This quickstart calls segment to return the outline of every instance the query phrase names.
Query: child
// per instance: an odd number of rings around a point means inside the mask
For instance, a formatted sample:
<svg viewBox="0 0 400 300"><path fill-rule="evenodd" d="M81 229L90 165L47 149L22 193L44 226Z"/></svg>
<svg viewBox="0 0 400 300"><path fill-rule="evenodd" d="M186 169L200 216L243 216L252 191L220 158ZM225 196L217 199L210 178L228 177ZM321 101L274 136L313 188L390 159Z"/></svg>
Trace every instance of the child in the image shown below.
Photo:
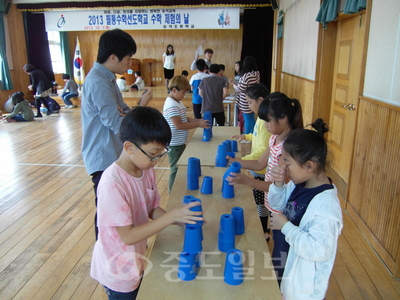
<svg viewBox="0 0 400 300"><path fill-rule="evenodd" d="M199 90L198 88L201 82L204 78L209 76L209 74L205 73L206 64L204 60L200 59L196 61L196 67L198 71L198 72L191 77L190 81L191 89L193 93L192 97L192 101L194 116L195 119L201 119L202 98L199 94Z"/></svg>
<svg viewBox="0 0 400 300"><path fill-rule="evenodd" d="M11 114L8 115L3 118L5 122L29 121L33 121L34 119L34 114L32 110L29 105L28 101L24 99L24 92L20 91L15 93L12 96L12 101L14 105L14 108Z"/></svg>
<svg viewBox="0 0 400 300"><path fill-rule="evenodd" d="M175 65L176 55L174 51L173 44L172 46L171 44L167 46L166 51L163 55L163 62L164 72L165 84L168 91L169 92L168 88L170 80L174 77L174 69Z"/></svg>
<svg viewBox="0 0 400 300"><path fill-rule="evenodd" d="M276 213L282 213L271 207L268 201L268 194L269 186L273 181L271 177L271 170L274 165L278 165L282 151L283 143L290 131L303 128L302 111L301 106L298 100L288 98L285 94L278 92L274 92L268 96L266 100L261 103L258 112L260 118L266 121L266 125L267 129L272 135L269 141L269 147L258 160L242 161L242 167L251 170L261 170L267 167L264 182L256 180L245 175L232 173L233 176L228 176L227 180L234 184L238 183L247 185L251 187L265 192L265 205L269 211ZM283 273L283 269L279 262L281 255L278 249L274 247L272 257L275 269L278 273L278 281ZM274 246L284 237L279 230L273 230Z"/></svg>
<svg viewBox="0 0 400 300"><path fill-rule="evenodd" d="M135 74L136 79L135 83L130 86L131 90L143 90L145 86L145 84L141 76L141 72L140 71L136 71Z"/></svg>
<svg viewBox="0 0 400 300"><path fill-rule="evenodd" d="M329 277L333 267L337 248L338 238L343 226L342 214L336 188L325 173L327 154L327 145L323 135L327 131L325 123L321 119L317 119L312 125L317 131L303 129L292 131L284 142L282 154L282 164L273 167L271 171L271 177L274 182L269 189L269 200L272 207L278 211L283 211L283 214L273 214L271 223L274 229L279 229L285 237L278 246L287 256L281 286L282 294L285 300L300 299L324 299L329 281ZM284 183L286 174L291 180L288 184Z"/></svg>
<svg viewBox="0 0 400 300"><path fill-rule="evenodd" d="M156 162L167 153L167 147L171 138L171 132L167 123L160 112L153 108L147 107L137 107L128 113L122 121L120 131L120 137L123 142L123 150L118 160L105 170L101 178L98 188L98 203L97 207L99 235L93 253L91 267L91 276L102 284L110 299L120 299L122 295L131 296L123 299L136 299L144 267L144 258L146 250L146 239L169 225L176 223L185 223L192 224L204 218L198 216L203 212L194 212L189 209L195 205L189 204L167 212L160 208L160 196L156 188L155 172L153 168ZM149 222L149 218L153 220Z"/></svg>
<svg viewBox="0 0 400 300"><path fill-rule="evenodd" d="M228 89L223 78L222 78L217 74L220 72L220 68L218 64L212 64L210 67L210 71L211 75L207 77L203 78L199 86L199 94L203 99L202 104L201 113L205 113L206 111L210 111L218 126L225 126L225 109L223 104L223 100L225 99L228 94Z"/></svg>
<svg viewBox="0 0 400 300"><path fill-rule="evenodd" d="M239 161L242 165L242 160L258 160L268 147L268 142L271 135L268 131L264 120L262 120L258 117L252 133L245 135L234 135L232 138L239 140L246 140L252 142L251 153L239 159L230 159L230 161ZM261 82L248 87L246 90L246 98L249 103L249 106L251 110L257 113L261 102L265 100L269 93L268 89ZM253 188L253 193L254 199L257 206L258 213L262 225L266 240L269 241L269 235L268 216L269 212L264 203L264 191ZM263 170L255 171L250 170L250 172L256 180L265 181L265 168L261 169Z"/></svg>
<svg viewBox="0 0 400 300"><path fill-rule="evenodd" d="M128 89L126 85L126 81L125 77L121 76L123 77L116 79L116 82L118 87L121 92L125 92L129 90Z"/></svg>
<svg viewBox="0 0 400 300"><path fill-rule="evenodd" d="M64 108L76 108L73 104L70 99L79 96L78 87L78 86L74 80L70 79L70 75L68 74L64 74L63 73L62 78L66 84L65 85L63 90L61 96L65 104Z"/></svg>
<svg viewBox="0 0 400 300"><path fill-rule="evenodd" d="M220 73L219 74L225 81L227 87L229 88L229 82L228 78L224 75L225 69L225 65L223 64L219 64L220 69Z"/></svg>
<svg viewBox="0 0 400 300"><path fill-rule="evenodd" d="M204 60L208 68L210 68L211 64L212 64L211 60L213 55L213 50L210 48L206 48L204 51ZM195 58L191 65L190 69L193 70L197 69L196 68L196 63L198 59L199 61L199 56L197 52L195 55Z"/></svg>
<svg viewBox="0 0 400 300"><path fill-rule="evenodd" d="M181 73L181 75L185 77L186 78L187 78L189 74L187 70L183 70Z"/></svg>
<svg viewBox="0 0 400 300"><path fill-rule="evenodd" d="M186 92L190 89L189 83L185 77L181 75L172 78L168 87L170 91L169 95L166 100L163 109L163 114L168 123L172 133L172 139L170 145L170 150L168 154L170 166L169 188L169 192L171 191L178 168L176 165L186 146L188 135L188 129L200 127L203 128L209 128L210 126L209 122L205 120L192 119L186 116L186 108L182 101Z"/></svg>

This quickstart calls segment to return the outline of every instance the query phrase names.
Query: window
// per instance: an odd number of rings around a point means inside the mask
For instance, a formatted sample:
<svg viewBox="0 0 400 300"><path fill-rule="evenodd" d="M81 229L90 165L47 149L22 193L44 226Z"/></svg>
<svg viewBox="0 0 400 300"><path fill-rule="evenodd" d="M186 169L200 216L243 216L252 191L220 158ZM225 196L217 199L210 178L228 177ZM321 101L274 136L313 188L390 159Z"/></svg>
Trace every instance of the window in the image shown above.
<svg viewBox="0 0 400 300"><path fill-rule="evenodd" d="M56 73L65 73L66 70L65 65L64 58L63 60L60 42L60 33L57 31L47 31L49 46L51 59L52 63L53 72Z"/></svg>

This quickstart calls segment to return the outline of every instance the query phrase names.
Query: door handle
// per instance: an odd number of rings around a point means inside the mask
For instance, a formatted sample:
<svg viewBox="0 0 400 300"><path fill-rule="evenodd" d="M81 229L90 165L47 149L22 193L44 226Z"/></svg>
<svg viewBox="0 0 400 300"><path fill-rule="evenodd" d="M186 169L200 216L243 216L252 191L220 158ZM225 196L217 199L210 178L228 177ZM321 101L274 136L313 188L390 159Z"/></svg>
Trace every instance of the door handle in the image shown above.
<svg viewBox="0 0 400 300"><path fill-rule="evenodd" d="M350 103L349 104L345 105L347 104L342 105L343 108L347 108L349 110L356 110L355 105Z"/></svg>

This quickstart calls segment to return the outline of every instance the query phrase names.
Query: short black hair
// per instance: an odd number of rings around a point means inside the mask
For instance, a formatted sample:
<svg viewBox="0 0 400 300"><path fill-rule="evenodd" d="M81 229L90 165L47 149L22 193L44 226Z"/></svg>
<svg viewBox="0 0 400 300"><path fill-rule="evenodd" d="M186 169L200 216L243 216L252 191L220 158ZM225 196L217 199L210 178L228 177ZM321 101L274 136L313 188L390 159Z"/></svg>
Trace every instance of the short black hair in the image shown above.
<svg viewBox="0 0 400 300"><path fill-rule="evenodd" d="M26 72L32 72L35 68L33 65L29 64L25 64L23 67L23 70Z"/></svg>
<svg viewBox="0 0 400 300"><path fill-rule="evenodd" d="M183 70L181 74L181 75L186 76L190 75L189 74L187 70Z"/></svg>
<svg viewBox="0 0 400 300"><path fill-rule="evenodd" d="M257 84L250 85L250 86L246 88L245 93L249 98L254 100L258 100L259 97L262 97L264 101L265 100L269 94L269 90L268 89L264 84L260 83L255 83Z"/></svg>
<svg viewBox="0 0 400 300"><path fill-rule="evenodd" d="M220 66L217 64L211 64L210 67L210 73L214 73L215 74L220 72Z"/></svg>
<svg viewBox="0 0 400 300"><path fill-rule="evenodd" d="M135 71L135 75L136 74L139 76L141 76L141 72L139 71Z"/></svg>
<svg viewBox="0 0 400 300"><path fill-rule="evenodd" d="M219 64L220 69L224 71L225 71L225 65L223 64Z"/></svg>
<svg viewBox="0 0 400 300"><path fill-rule="evenodd" d="M197 70L201 71L201 72L205 70L206 66L206 63L204 59L198 59L196 62L196 66Z"/></svg>
<svg viewBox="0 0 400 300"><path fill-rule="evenodd" d="M62 77L62 79L70 79L70 75L68 74L63 74Z"/></svg>
<svg viewBox="0 0 400 300"><path fill-rule="evenodd" d="M117 56L120 62L125 56L129 55L131 56L136 53L137 47L135 42L133 38L127 33L119 29L112 29L114 30L107 31L102 34L100 38L99 43L97 58L97 63L103 64L113 54Z"/></svg>
<svg viewBox="0 0 400 300"><path fill-rule="evenodd" d="M157 109L150 107L136 107L129 112L124 118L121 124L120 131L120 137L123 142L128 141L135 142L139 146L150 143L156 143L167 146L170 143L172 134L169 126L166 120L163 116Z"/></svg>

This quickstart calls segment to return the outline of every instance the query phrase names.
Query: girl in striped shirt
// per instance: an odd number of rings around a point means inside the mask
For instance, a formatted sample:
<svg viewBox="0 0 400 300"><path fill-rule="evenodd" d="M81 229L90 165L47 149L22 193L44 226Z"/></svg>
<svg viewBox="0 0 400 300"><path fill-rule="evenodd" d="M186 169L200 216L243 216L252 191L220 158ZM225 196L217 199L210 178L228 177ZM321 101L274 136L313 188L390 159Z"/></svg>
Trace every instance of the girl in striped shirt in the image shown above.
<svg viewBox="0 0 400 300"><path fill-rule="evenodd" d="M266 121L266 128L272 135L269 141L269 146L261 157L257 160L241 161L242 168L257 171L266 168L265 181L260 181L240 173L232 173L227 178L231 185L238 184L248 185L254 189L265 191L265 205L271 212L278 213L282 213L273 209L270 205L268 199L268 193L269 187L273 181L271 177L271 169L274 165L278 165L281 154L284 141L290 132L297 129L304 129L300 102L296 99L292 99L280 92L273 92L265 100L261 102L258 112L259 118ZM281 254L277 253L279 249L274 248L272 257L275 269L278 273L277 275L278 279L283 275L284 262L281 262ZM285 238L279 230L273 230L274 245L280 243L280 240Z"/></svg>

